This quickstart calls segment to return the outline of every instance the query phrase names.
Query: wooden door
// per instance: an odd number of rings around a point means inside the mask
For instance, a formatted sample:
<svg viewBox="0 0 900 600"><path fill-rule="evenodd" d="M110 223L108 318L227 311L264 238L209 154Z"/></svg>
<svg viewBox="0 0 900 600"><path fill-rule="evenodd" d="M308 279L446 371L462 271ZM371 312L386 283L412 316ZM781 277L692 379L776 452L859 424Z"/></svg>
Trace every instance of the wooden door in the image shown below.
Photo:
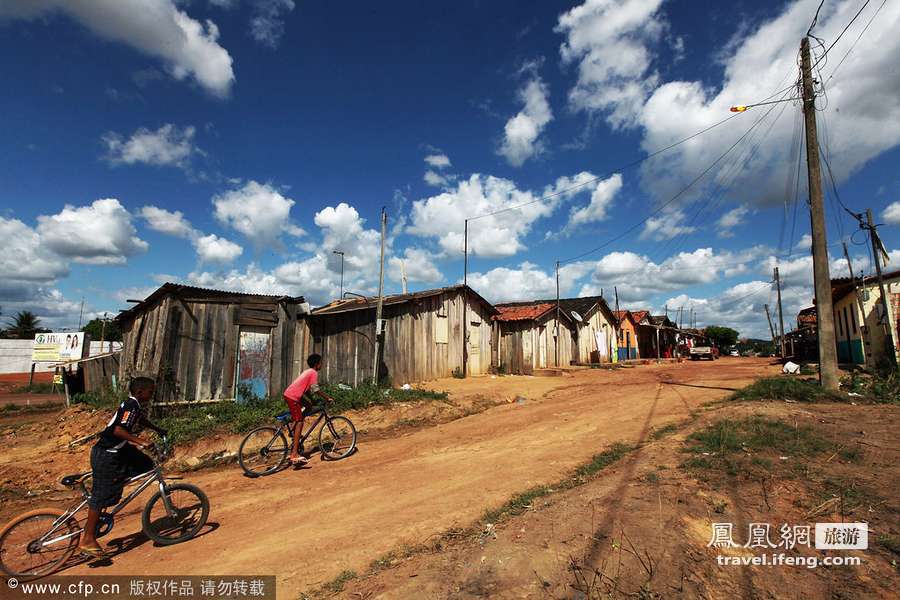
<svg viewBox="0 0 900 600"><path fill-rule="evenodd" d="M257 398L268 398L269 394L271 359L270 329L241 326L239 335L236 399L241 402Z"/></svg>

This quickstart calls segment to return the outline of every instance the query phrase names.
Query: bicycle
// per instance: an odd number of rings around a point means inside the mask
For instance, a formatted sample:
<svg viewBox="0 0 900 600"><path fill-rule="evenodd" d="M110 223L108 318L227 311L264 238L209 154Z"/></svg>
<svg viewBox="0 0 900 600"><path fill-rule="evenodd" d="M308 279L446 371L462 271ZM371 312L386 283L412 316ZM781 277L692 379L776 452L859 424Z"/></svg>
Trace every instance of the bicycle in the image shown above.
<svg viewBox="0 0 900 600"><path fill-rule="evenodd" d="M19 515L0 530L0 568L4 573L21 581L28 581L54 572L74 553L84 530L74 516L87 506L90 495L88 483L91 479L91 471L64 476L60 483L73 490L79 488L82 494L81 501L67 510L55 508L41 508ZM205 524L209 513L209 499L199 487L185 483L170 483L162 474L160 463L171 453L167 440L163 438L157 449L158 461L154 469L127 479L125 485L141 482L130 494L113 507L102 512L96 533L97 538L107 535L114 527L115 515L155 482L159 489L148 501L142 513L142 529L148 538L160 545L170 545L186 541L194 537Z"/></svg>
<svg viewBox="0 0 900 600"><path fill-rule="evenodd" d="M291 413L287 411L274 417L279 423L275 426L263 426L250 431L240 444L238 456L239 464L248 477L258 477L277 472L287 460L295 425L291 420ZM324 460L339 460L350 455L356 449L357 433L352 422L346 417L329 415L325 407L320 406L315 408L306 416L318 415L315 422L300 439L299 446L302 454L304 443L321 422L318 438L318 446Z"/></svg>

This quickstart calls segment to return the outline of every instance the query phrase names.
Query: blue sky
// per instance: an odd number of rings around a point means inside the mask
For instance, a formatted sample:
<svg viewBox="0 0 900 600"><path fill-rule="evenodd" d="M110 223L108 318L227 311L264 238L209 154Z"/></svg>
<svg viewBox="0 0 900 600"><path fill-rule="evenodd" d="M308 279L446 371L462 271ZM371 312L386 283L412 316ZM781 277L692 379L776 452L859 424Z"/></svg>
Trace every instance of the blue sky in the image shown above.
<svg viewBox="0 0 900 600"><path fill-rule="evenodd" d="M621 307L694 310L700 324L725 323L756 337L766 333L762 304L772 303L771 268L779 264L783 278L786 320L812 300L804 167L797 182L799 106L793 102L755 108L636 167L629 164L732 115L730 105L793 95L798 47L819 2L732 2L710 9L686 0L648 0L568 2L349 3L343 6L294 0L6 0L0 7L0 62L6 84L0 92L4 129L0 167L0 302L4 315L32 309L54 328L75 327L82 297L88 317L121 309L165 281L267 293L303 294L317 305L339 295L340 262L332 249L346 252L345 289L369 294L377 289L378 217L383 206L389 214L387 290L400 291L401 261L413 290L461 281L463 221L500 210L499 214L470 221L469 283L495 302L555 295L555 262L560 259L563 295L618 292ZM888 250L900 247L900 178L897 174L900 113L899 39L900 5L872 2L820 65L819 131L843 202L854 211L873 208ZM856 270L873 271L865 239L831 193L826 200L834 275L847 274L839 241L847 239ZM862 1L826 0L813 33L828 47L862 5ZM678 194L712 164L706 176ZM900 264L899 250L888 267Z"/></svg>

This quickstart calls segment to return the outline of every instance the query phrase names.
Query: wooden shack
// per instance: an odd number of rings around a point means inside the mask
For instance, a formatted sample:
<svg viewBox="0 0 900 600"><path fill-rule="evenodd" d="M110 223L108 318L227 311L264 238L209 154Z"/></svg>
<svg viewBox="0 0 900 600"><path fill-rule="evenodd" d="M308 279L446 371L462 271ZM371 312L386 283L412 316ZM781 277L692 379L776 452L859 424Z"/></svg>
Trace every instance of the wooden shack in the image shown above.
<svg viewBox="0 0 900 600"><path fill-rule="evenodd" d="M497 312L492 305L468 286L458 285L412 293L385 296L383 300L384 344L379 367L379 381L388 381L395 385L425 381L457 374L478 375L487 373L491 365L491 319ZM324 366L320 374L321 381L356 385L373 379L375 355L375 324L377 297L355 297L336 301L316 309L304 320L305 328L297 345L306 352L316 352L324 356Z"/></svg>
<svg viewBox="0 0 900 600"><path fill-rule="evenodd" d="M575 322L565 311L559 310L559 318L557 322L557 306L555 302L547 302L500 304L495 306L499 313L494 319L499 340L498 351L495 364L500 372L514 374L531 374L537 369L570 365L575 359L577 351Z"/></svg>
<svg viewBox="0 0 900 600"><path fill-rule="evenodd" d="M147 376L157 380L156 403L186 402L264 397L281 392L290 382L305 357L295 354L295 341L298 318L309 310L302 297L273 296L239 293L166 283L141 302L117 316L123 335L123 347L118 379L125 384L132 376Z"/></svg>

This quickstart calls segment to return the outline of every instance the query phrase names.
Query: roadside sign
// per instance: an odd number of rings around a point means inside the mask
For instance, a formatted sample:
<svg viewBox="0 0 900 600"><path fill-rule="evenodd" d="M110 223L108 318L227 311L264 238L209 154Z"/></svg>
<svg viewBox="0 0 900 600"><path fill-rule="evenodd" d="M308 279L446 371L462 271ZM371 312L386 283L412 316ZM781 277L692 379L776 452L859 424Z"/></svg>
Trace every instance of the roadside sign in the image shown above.
<svg viewBox="0 0 900 600"><path fill-rule="evenodd" d="M67 332L65 333L40 333L35 336L32 357L32 362L56 362L82 358L85 336L84 332Z"/></svg>

